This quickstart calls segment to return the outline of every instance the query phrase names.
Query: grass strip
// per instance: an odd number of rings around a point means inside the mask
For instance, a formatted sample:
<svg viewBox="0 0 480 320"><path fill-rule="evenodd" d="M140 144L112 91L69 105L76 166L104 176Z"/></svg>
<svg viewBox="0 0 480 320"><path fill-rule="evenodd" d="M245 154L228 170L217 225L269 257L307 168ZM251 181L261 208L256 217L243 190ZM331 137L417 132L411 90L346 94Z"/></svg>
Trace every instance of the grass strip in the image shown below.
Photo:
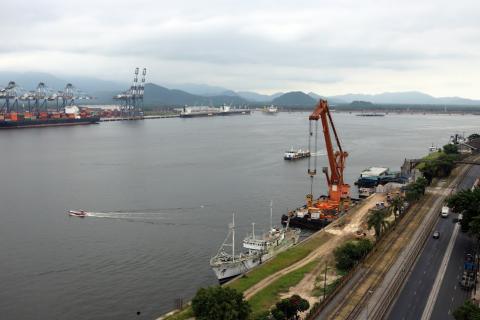
<svg viewBox="0 0 480 320"><path fill-rule="evenodd" d="M278 297L280 293L288 291L290 287L297 285L304 277L307 273L311 272L314 268L319 262L317 261L312 261L306 265L285 275L272 283L268 286L260 291L256 294L249 300L252 310L252 317L255 318L255 316L264 311L268 311L274 304L274 303L278 301Z"/></svg>
<svg viewBox="0 0 480 320"><path fill-rule="evenodd" d="M226 285L237 290L243 292L255 284L267 277L301 260L310 254L315 249L322 245L333 236L325 232L321 232L311 236L309 239L279 254L267 262L261 265L239 278Z"/></svg>

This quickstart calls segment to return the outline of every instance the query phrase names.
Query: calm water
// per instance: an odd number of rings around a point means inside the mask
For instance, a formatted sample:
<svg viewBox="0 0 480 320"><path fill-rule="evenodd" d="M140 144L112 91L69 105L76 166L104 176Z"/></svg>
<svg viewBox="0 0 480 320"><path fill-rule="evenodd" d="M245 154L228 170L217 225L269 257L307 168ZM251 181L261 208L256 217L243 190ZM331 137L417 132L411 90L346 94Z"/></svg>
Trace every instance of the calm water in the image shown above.
<svg viewBox="0 0 480 320"><path fill-rule="evenodd" d="M257 113L250 116L186 119L166 119L124 123L107 123L85 127L29 129L0 132L0 167L2 171L0 187L0 319L151 319L173 308L175 298L190 298L198 287L215 284L216 280L208 265L209 257L215 253L225 236L232 211L236 212L239 239L245 234L254 220L259 230L268 226L269 202L273 198L276 223L284 211L303 203L303 198L309 189L305 160L292 163L283 161L283 151L291 146L306 147L308 122L306 113L267 115ZM419 157L426 153L432 143L444 145L453 132L471 133L478 130L480 118L473 116L417 115L389 115L385 117L358 117L348 114L333 114L345 149L350 153L346 175L350 184L364 167L380 164L397 170L405 157ZM78 208L96 212L96 216L83 219L68 217L64 210ZM323 190L324 182L320 175L316 185L316 193ZM326 164L325 156L319 157L320 167Z"/></svg>

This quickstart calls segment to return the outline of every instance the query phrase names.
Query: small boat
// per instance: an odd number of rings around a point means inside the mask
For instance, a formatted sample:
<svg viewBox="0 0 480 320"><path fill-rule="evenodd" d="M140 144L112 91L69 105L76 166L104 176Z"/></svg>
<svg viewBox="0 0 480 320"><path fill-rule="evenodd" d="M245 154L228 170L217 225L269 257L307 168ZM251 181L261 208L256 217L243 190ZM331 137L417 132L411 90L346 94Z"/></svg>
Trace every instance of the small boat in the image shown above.
<svg viewBox="0 0 480 320"><path fill-rule="evenodd" d="M83 217L82 218L87 216L87 212L83 210L69 210L68 213L69 216L79 217Z"/></svg>
<svg viewBox="0 0 480 320"><path fill-rule="evenodd" d="M284 160L295 160L305 158L307 158L311 156L311 154L309 150L304 150L300 149L298 150L294 150L292 146L292 149L284 153Z"/></svg>

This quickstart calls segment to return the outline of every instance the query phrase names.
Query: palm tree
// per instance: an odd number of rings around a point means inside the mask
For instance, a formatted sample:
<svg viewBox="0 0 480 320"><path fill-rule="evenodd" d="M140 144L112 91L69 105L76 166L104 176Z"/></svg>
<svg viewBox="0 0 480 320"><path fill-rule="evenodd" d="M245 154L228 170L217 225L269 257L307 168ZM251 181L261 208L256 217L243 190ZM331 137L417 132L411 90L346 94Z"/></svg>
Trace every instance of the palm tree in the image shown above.
<svg viewBox="0 0 480 320"><path fill-rule="evenodd" d="M400 216L403 215L403 212L404 198L398 195L392 199L389 209L390 208L392 213L394 214L395 220Z"/></svg>
<svg viewBox="0 0 480 320"><path fill-rule="evenodd" d="M367 222L369 230L373 227L375 231L375 234L377 241L383 233L389 226L390 224L386 219L390 214L389 209L387 208L382 208L378 209L371 209L367 219Z"/></svg>

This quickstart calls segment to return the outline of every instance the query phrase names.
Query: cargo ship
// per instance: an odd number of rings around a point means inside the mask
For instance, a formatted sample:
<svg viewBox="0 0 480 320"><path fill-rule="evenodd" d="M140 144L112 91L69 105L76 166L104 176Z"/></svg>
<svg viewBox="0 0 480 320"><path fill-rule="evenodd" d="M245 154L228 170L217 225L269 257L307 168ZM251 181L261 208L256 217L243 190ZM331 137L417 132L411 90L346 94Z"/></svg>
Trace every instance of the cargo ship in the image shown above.
<svg viewBox="0 0 480 320"><path fill-rule="evenodd" d="M42 112L25 112L21 113L15 112L4 113L0 114L0 129L28 128L39 127L64 126L79 125L83 125L99 123L101 117L93 115L86 109L81 110L75 106L65 107L63 112L46 111Z"/></svg>
<svg viewBox="0 0 480 320"><path fill-rule="evenodd" d="M180 117L185 118L202 117L221 116L240 115L244 115L251 114L251 109L233 109L229 106L223 106L218 108L214 107L202 106L196 107L184 107L180 113Z"/></svg>

